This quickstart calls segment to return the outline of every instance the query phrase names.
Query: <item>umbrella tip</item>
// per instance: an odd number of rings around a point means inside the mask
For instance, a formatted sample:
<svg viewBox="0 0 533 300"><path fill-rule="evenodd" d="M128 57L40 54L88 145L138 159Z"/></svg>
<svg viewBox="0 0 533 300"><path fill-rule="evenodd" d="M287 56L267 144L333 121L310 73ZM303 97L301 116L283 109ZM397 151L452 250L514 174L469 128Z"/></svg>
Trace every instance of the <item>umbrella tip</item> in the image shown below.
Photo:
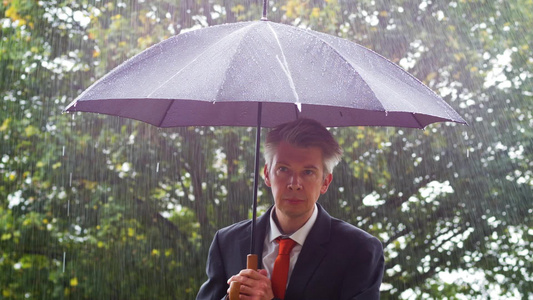
<svg viewBox="0 0 533 300"><path fill-rule="evenodd" d="M263 0L263 11L261 21L267 21L267 0Z"/></svg>

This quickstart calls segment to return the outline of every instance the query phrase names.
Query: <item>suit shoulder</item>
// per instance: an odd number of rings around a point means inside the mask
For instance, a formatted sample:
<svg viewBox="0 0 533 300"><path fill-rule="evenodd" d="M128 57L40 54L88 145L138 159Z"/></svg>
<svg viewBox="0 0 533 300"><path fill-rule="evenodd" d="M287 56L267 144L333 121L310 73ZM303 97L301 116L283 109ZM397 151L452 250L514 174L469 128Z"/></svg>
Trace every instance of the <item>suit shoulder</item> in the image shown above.
<svg viewBox="0 0 533 300"><path fill-rule="evenodd" d="M251 227L250 222L251 224L251 220L245 220L238 222L223 228L219 229L217 232L217 234L220 238L233 237L240 234L245 233L249 234L250 229Z"/></svg>
<svg viewBox="0 0 533 300"><path fill-rule="evenodd" d="M343 241L345 243L352 243L356 244L360 246L365 245L369 248L382 251L382 244L380 240L367 232L345 221L334 218L332 218L332 229L331 227L332 236Z"/></svg>

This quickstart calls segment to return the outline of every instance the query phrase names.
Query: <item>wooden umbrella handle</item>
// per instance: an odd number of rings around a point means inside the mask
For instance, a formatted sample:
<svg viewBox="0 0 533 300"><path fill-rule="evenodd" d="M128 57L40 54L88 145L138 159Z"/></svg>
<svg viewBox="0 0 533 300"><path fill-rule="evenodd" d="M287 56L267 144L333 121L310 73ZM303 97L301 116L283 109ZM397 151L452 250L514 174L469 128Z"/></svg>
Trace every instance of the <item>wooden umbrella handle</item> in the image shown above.
<svg viewBox="0 0 533 300"><path fill-rule="evenodd" d="M230 286L229 299L230 300L237 300L239 299L240 289L240 283L238 282L231 282ZM258 266L258 256L254 254L249 254L247 257L247 269L257 270Z"/></svg>
<svg viewBox="0 0 533 300"><path fill-rule="evenodd" d="M258 267L258 256L255 254L251 254L247 255L247 269L251 269L257 271Z"/></svg>

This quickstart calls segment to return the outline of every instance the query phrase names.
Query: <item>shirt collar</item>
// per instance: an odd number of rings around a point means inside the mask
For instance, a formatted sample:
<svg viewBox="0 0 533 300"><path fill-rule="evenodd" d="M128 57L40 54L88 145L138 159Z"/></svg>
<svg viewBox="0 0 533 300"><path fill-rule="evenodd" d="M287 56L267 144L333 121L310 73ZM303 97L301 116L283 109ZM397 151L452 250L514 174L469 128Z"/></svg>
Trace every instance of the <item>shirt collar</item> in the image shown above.
<svg viewBox="0 0 533 300"><path fill-rule="evenodd" d="M288 237L295 241L302 247L305 241L317 218L318 212L318 208L315 202L314 210L312 214L308 221L298 230ZM275 212L275 207L271 210L270 217L270 224L269 241L272 242L277 238L283 235L279 229L276 223L273 218L274 210Z"/></svg>

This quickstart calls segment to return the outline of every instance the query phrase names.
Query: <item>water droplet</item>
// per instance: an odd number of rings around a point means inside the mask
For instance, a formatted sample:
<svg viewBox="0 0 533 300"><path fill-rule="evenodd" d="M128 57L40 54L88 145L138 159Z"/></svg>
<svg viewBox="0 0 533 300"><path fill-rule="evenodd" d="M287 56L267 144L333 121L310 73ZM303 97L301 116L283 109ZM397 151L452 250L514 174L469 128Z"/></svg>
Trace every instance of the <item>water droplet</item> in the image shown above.
<svg viewBox="0 0 533 300"><path fill-rule="evenodd" d="M299 112L301 113L302 109L301 104L300 102L297 102L295 103Z"/></svg>
<svg viewBox="0 0 533 300"><path fill-rule="evenodd" d="M63 274L65 272L65 268L66 256L66 252L64 252L63 255L63 270L62 268Z"/></svg>
<svg viewBox="0 0 533 300"><path fill-rule="evenodd" d="M159 161L156 166L156 173L160 172L159 171Z"/></svg>
<svg viewBox="0 0 533 300"><path fill-rule="evenodd" d="M73 186L72 185L72 171L70 174L69 183L69 187Z"/></svg>
<svg viewBox="0 0 533 300"><path fill-rule="evenodd" d="M70 212L70 200L68 200L67 205L67 216L69 216Z"/></svg>
<svg viewBox="0 0 533 300"><path fill-rule="evenodd" d="M63 146L62 149L62 156L65 156L65 146Z"/></svg>

